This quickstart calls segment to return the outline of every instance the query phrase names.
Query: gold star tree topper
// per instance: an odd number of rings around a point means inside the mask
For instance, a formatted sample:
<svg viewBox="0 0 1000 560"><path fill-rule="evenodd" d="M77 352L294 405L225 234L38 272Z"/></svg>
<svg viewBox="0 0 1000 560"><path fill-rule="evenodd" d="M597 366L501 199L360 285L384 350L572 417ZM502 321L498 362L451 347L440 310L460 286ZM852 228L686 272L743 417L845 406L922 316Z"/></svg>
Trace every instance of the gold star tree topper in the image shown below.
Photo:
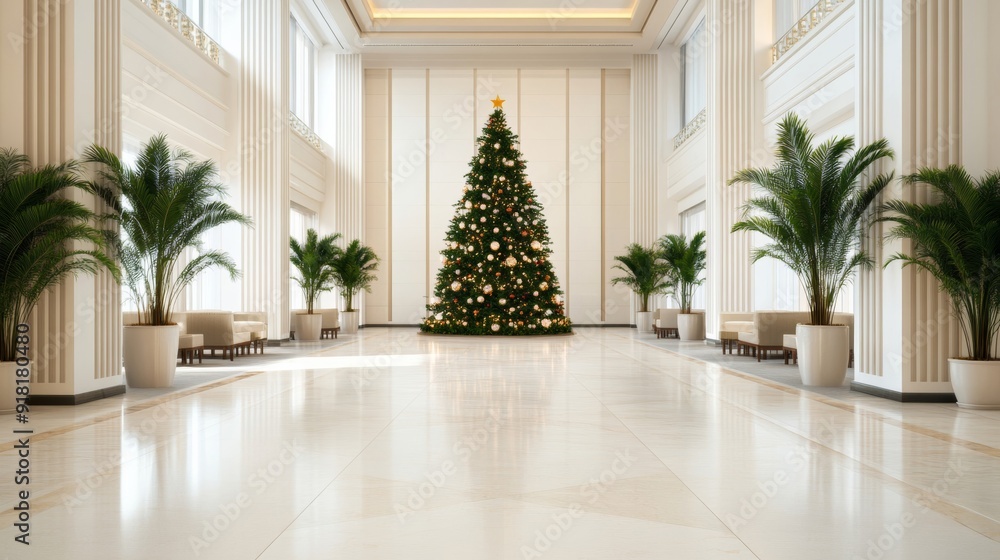
<svg viewBox="0 0 1000 560"><path fill-rule="evenodd" d="M504 104L505 100L501 99L498 94L496 98L492 100L493 106L495 108L502 108L503 102Z"/></svg>

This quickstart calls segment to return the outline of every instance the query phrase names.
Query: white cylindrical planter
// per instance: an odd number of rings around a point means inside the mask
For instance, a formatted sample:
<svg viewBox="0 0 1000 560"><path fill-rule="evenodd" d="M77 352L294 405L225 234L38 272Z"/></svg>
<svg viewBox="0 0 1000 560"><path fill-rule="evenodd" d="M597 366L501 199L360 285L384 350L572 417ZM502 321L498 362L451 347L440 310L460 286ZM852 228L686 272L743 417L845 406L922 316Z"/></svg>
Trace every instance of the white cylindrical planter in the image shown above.
<svg viewBox="0 0 1000 560"><path fill-rule="evenodd" d="M705 313L679 313L677 317L679 339L683 341L705 340Z"/></svg>
<svg viewBox="0 0 1000 560"><path fill-rule="evenodd" d="M951 381L959 407L971 409L1000 409L1000 361L978 361L963 359L949 359L949 370Z"/></svg>
<svg viewBox="0 0 1000 560"><path fill-rule="evenodd" d="M357 333L359 325L359 311L343 311L341 314L341 334L353 334Z"/></svg>
<svg viewBox="0 0 1000 560"><path fill-rule="evenodd" d="M796 340L798 363L801 380L805 386L839 387L844 384L848 367L850 348L850 328L844 325L821 326L798 324L796 328Z"/></svg>
<svg viewBox="0 0 1000 560"><path fill-rule="evenodd" d="M14 412L16 407L16 370L18 367L16 362L0 362L0 414L10 414Z"/></svg>
<svg viewBox="0 0 1000 560"><path fill-rule="evenodd" d="M317 341L321 339L322 323L322 314L318 313L309 314L306 313L302 314L298 314L298 329L296 332L296 339L302 341Z"/></svg>
<svg viewBox="0 0 1000 560"><path fill-rule="evenodd" d="M123 327L123 348L126 382L129 387L138 388L162 388L172 386L176 369L180 329L180 325L151 326L135 325Z"/></svg>
<svg viewBox="0 0 1000 560"><path fill-rule="evenodd" d="M642 333L652 332L652 320L653 312L640 312L642 311L636 313L636 322L637 330Z"/></svg>

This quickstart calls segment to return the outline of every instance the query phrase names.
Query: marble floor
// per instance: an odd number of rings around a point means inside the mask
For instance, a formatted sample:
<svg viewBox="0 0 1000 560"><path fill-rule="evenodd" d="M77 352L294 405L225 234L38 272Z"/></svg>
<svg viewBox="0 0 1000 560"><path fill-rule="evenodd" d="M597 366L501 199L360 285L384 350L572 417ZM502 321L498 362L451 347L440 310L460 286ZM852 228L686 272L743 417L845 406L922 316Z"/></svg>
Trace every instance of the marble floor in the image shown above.
<svg viewBox="0 0 1000 560"><path fill-rule="evenodd" d="M630 329L577 329L575 336L529 339L430 337L398 329L368 329L335 347L270 361L252 371L147 399L107 399L74 409L45 407L33 410L30 450L30 548L16 543L15 474L18 453L8 417L0 442L0 558L89 559L639 559L1000 559L1000 413L929 404L901 404L865 396L844 400L736 372L656 347Z"/></svg>

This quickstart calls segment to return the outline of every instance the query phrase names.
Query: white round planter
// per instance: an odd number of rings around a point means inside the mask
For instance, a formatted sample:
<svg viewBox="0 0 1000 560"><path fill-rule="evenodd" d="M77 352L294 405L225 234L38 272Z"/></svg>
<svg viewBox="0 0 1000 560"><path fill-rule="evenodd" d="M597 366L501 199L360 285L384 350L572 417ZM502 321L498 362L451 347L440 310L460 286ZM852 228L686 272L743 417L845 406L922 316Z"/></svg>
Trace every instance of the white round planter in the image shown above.
<svg viewBox="0 0 1000 560"><path fill-rule="evenodd" d="M838 387L844 384L848 367L850 347L850 331L847 325L821 326L798 324L796 328L796 341L799 369L802 382L807 386Z"/></svg>
<svg viewBox="0 0 1000 560"><path fill-rule="evenodd" d="M353 334L357 333L359 326L359 311L343 311L340 316L341 320L341 334Z"/></svg>
<svg viewBox="0 0 1000 560"><path fill-rule="evenodd" d="M16 371L17 367L16 362L0 362L0 414L10 414L14 412L16 407Z"/></svg>
<svg viewBox="0 0 1000 560"><path fill-rule="evenodd" d="M651 332L653 321L652 322L653 312L640 312L642 311L636 313L636 322L637 330L641 333Z"/></svg>
<svg viewBox="0 0 1000 560"><path fill-rule="evenodd" d="M298 328L296 332L296 339L302 341L316 341L320 340L322 327L322 314L318 313L310 314L309 313L298 314Z"/></svg>
<svg viewBox="0 0 1000 560"><path fill-rule="evenodd" d="M949 371L952 384L959 407L971 409L1000 409L1000 361L978 361L963 359L949 359Z"/></svg>
<svg viewBox="0 0 1000 560"><path fill-rule="evenodd" d="M705 313L679 313L677 317L679 339L683 341L705 340Z"/></svg>
<svg viewBox="0 0 1000 560"><path fill-rule="evenodd" d="M123 348L126 382L129 387L138 388L162 388L172 386L176 369L180 329L180 325L152 326L133 325L123 327Z"/></svg>

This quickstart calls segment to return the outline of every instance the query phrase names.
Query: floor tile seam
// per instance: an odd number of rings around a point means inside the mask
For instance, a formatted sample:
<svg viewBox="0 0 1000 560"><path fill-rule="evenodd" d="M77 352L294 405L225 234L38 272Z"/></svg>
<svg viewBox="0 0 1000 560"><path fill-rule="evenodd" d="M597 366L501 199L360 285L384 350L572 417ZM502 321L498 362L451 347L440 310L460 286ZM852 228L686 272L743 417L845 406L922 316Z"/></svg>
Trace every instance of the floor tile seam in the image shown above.
<svg viewBox="0 0 1000 560"><path fill-rule="evenodd" d="M696 357L687 355L640 340L629 339L620 335L616 335L625 340L632 340L651 348L691 362L718 368L721 372L731 376L758 384L771 389L801 397L854 414L866 419L873 419L914 433L996 458L1000 458L1000 449L985 444L951 436L942 432L897 419L883 412L810 391L786 385L733 369L718 363L706 361ZM662 371L657 364L650 365Z"/></svg>
<svg viewBox="0 0 1000 560"><path fill-rule="evenodd" d="M663 459L660 455L654 452L644 440L635 433L631 426L625 423L609 406L584 384L570 371L570 376L600 404L610 414L654 457L658 460L665 469L674 476L683 487L709 512L714 516L730 535L738 540L746 550L759 560L759 556L727 523L696 493L690 487ZM609 345L603 340L592 339L595 343L603 346L609 350L618 353L627 359L641 363L637 358Z"/></svg>

